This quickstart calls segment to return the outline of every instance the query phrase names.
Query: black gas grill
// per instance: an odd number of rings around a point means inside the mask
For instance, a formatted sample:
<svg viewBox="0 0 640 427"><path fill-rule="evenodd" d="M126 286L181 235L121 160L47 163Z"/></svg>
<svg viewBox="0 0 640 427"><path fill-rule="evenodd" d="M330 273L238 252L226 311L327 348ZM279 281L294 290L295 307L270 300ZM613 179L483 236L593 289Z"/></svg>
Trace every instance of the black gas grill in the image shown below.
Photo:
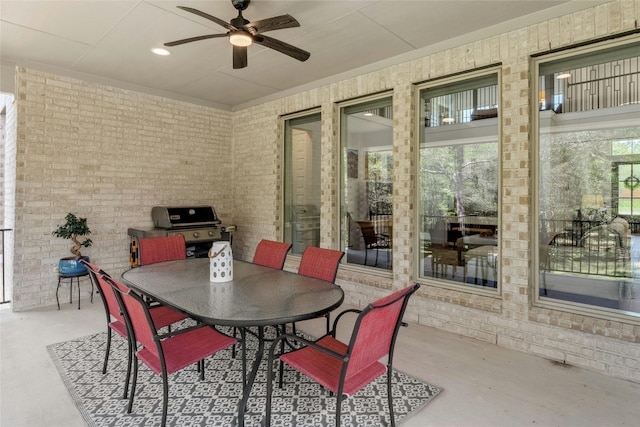
<svg viewBox="0 0 640 427"><path fill-rule="evenodd" d="M137 239L142 238L178 235L183 235L186 243L187 257L206 257L213 242L223 240L232 241L232 233L236 227L232 225L223 225L221 221L217 216L213 207L207 206L165 207L152 207L151 217L155 228L149 229L128 228L131 244L130 262L132 267L138 266L138 250Z"/></svg>

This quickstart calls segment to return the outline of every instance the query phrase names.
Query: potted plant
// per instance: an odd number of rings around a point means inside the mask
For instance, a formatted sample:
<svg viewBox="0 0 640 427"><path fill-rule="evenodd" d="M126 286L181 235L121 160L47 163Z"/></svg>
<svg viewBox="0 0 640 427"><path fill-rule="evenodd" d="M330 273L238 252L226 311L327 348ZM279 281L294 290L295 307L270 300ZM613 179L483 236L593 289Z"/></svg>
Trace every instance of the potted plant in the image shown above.
<svg viewBox="0 0 640 427"><path fill-rule="evenodd" d="M58 266L60 274L78 274L87 270L80 261L82 258L88 260L88 257L84 257L80 251L80 247L90 247L92 244L92 239L86 238L82 241L78 240L79 237L90 235L91 232L87 224L87 219L78 217L72 213L68 213L65 218L66 222L55 229L52 233L54 236L66 239L71 239L74 244L70 250L74 256L70 257L61 258Z"/></svg>

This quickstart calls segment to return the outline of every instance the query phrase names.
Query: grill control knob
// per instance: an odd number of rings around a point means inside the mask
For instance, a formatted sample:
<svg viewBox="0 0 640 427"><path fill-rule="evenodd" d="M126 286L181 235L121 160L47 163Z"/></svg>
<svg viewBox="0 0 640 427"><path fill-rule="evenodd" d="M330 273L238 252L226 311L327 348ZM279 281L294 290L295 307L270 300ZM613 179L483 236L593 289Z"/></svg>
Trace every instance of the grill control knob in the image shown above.
<svg viewBox="0 0 640 427"><path fill-rule="evenodd" d="M193 236L194 238L198 238L200 237L198 232L193 232Z"/></svg>

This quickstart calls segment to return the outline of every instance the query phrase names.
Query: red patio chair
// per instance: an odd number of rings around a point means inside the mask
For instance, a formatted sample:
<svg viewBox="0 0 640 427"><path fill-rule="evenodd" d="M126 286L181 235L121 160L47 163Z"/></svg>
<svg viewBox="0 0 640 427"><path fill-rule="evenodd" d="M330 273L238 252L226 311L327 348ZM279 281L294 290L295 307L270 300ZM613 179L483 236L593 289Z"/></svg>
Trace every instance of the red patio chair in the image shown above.
<svg viewBox="0 0 640 427"><path fill-rule="evenodd" d="M107 275L102 277L111 284L126 321L128 332L136 346L133 368L133 379L127 412L131 414L137 381L138 361L142 361L146 365L156 374L162 376L163 384L163 405L161 425L166 426L168 403L168 375L176 372L197 362L202 380L204 376L204 359L235 344L236 340L215 330L213 327L202 324L165 334L159 334L153 320L150 309L142 297Z"/></svg>
<svg viewBox="0 0 640 427"><path fill-rule="evenodd" d="M268 239L262 239L256 248L253 259L253 263L264 266L278 269L282 269L284 265L288 251L289 251L292 245L290 243L267 240Z"/></svg>
<svg viewBox="0 0 640 427"><path fill-rule="evenodd" d="M110 352L112 336L112 330L128 341L128 351L127 372L123 398L127 398L132 361L132 346L128 335L125 321L111 285L104 280L103 276L109 276L103 270L85 260L80 260L88 269L91 278L96 285L105 309L107 321L107 338L105 354L102 373L106 374ZM167 327L186 318L185 315L170 308L165 306L157 305L150 310L154 323L158 329Z"/></svg>
<svg viewBox="0 0 640 427"><path fill-rule="evenodd" d="M185 240L183 235L175 235L171 236L147 238L140 238L138 242L139 252L139 265L144 265L173 260L186 259L186 247Z"/></svg>
<svg viewBox="0 0 640 427"><path fill-rule="evenodd" d="M335 280L340 261L344 255L343 251L308 246L303 253L299 267L298 274L316 278L330 282L335 284ZM330 326L330 314L326 314L326 330L329 334ZM294 333L295 331L295 323L294 326Z"/></svg>
<svg viewBox="0 0 640 427"><path fill-rule="evenodd" d="M348 309L339 314L334 322L332 332L313 342L292 334L281 335L271 346L268 361L268 368L266 410L266 427L270 426L273 379L273 366L275 349L279 340L289 340L304 343L303 347L279 356L281 363L285 363L318 383L336 395L336 426L340 426L341 402L344 396L352 396L387 371L387 389L389 412L392 426L395 426L392 396L392 366L395 341L409 297L420 287L418 283L393 293L370 304L362 310ZM348 344L335 339L335 334L338 323L344 314L351 312L359 313ZM386 366L379 361L387 356Z"/></svg>
<svg viewBox="0 0 640 427"><path fill-rule="evenodd" d="M262 239L256 248L252 262L255 264L281 270L283 269L287 254L293 245L285 242L271 241L273 240ZM237 332L237 328L233 327L233 336L236 337ZM283 324L279 326L283 328L283 332L285 332ZM235 357L235 347L232 356ZM277 333L281 333L279 329Z"/></svg>
<svg viewBox="0 0 640 427"><path fill-rule="evenodd" d="M330 249L308 246L303 253L298 271L298 274L316 278L334 283L341 258L344 256L344 252Z"/></svg>

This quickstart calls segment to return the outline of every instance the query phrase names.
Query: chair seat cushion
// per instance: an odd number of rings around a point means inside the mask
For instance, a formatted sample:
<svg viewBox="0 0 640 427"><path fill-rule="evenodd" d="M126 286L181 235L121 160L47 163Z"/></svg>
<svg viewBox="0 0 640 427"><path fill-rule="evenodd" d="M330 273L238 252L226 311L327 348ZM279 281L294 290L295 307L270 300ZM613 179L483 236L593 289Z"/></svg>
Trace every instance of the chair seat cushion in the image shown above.
<svg viewBox="0 0 640 427"><path fill-rule="evenodd" d="M122 322L118 320L114 320L108 324L109 329L110 328L122 337L127 339L127 332L126 325Z"/></svg>
<svg viewBox="0 0 640 427"><path fill-rule="evenodd" d="M331 391L337 393L343 361L309 346L285 354L280 357L282 361L293 367ZM348 372L342 393L350 397L386 371L386 366L379 362L375 362L356 372ZM347 350L347 345L330 336L326 336L316 341L318 345L344 355Z"/></svg>
<svg viewBox="0 0 640 427"><path fill-rule="evenodd" d="M187 316L169 307L160 305L161 306L155 306L150 309L150 313L153 319L156 329L160 329L187 318Z"/></svg>
<svg viewBox="0 0 640 427"><path fill-rule="evenodd" d="M237 343L235 339L220 333L211 327L204 326L197 329L192 330L173 336L162 341L162 345L168 374L174 373L219 351L230 347ZM162 369L161 364L157 354L147 348L143 348L137 352L138 358L157 374L162 374Z"/></svg>

